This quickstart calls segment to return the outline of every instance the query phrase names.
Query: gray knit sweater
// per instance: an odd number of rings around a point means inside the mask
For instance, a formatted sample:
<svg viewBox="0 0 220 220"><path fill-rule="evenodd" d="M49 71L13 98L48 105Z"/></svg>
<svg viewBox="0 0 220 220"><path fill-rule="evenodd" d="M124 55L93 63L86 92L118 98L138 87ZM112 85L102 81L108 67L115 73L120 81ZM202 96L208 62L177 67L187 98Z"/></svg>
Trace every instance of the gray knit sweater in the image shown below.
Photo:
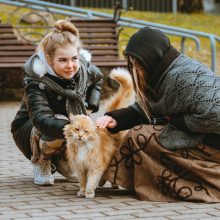
<svg viewBox="0 0 220 220"><path fill-rule="evenodd" d="M176 60L174 60L157 83L156 87L158 98L158 100L150 102L153 112L159 115L168 115L183 114L186 125L192 132L187 133L179 130L171 124L166 125L159 137L160 141L165 148L174 149L192 147L201 142L204 136L204 133L214 133L220 135L220 78L215 76L215 74L206 66L200 62L194 59L192 59L184 55L180 55Z"/></svg>

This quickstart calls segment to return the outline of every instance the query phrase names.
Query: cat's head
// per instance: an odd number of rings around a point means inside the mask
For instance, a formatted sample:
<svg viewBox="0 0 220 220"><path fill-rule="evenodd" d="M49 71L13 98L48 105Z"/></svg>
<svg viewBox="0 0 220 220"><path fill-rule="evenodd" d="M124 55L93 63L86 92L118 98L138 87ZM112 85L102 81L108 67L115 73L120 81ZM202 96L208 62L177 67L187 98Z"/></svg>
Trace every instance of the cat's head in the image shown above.
<svg viewBox="0 0 220 220"><path fill-rule="evenodd" d="M96 128L95 124L89 116L81 115L73 115L71 114L69 118L70 119L70 123L64 127L64 134L66 139L70 139L77 143L81 142L86 142L93 141L96 137Z"/></svg>

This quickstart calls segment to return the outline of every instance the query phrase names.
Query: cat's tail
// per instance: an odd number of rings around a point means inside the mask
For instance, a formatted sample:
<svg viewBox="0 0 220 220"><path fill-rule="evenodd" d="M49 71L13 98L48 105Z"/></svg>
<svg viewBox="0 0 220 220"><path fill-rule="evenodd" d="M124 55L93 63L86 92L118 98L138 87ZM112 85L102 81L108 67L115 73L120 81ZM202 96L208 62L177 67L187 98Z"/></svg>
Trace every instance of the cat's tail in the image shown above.
<svg viewBox="0 0 220 220"><path fill-rule="evenodd" d="M117 92L110 98L105 101L105 107L106 111L110 111L112 110L121 108L126 107L133 103L134 103L135 97L135 95L133 87L132 79L130 74L126 69L122 68L114 68L110 73L109 77L119 83L120 86Z"/></svg>

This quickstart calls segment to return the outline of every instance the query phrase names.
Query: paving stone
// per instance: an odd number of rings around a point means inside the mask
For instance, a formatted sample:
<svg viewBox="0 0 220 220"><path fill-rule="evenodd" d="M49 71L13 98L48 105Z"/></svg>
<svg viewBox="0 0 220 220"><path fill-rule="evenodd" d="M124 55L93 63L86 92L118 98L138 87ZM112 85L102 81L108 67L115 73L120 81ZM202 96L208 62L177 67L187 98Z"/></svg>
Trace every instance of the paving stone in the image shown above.
<svg viewBox="0 0 220 220"><path fill-rule="evenodd" d="M128 220L133 219L137 219L137 217L130 215L120 215L118 216L113 216L99 217L92 217L89 219L96 220L123 220L130 219Z"/></svg>
<svg viewBox="0 0 220 220"><path fill-rule="evenodd" d="M29 213L30 216L33 217L31 216L36 217L40 217L38 218L49 216L60 216L71 215L69 214L73 215L75 214L70 211L65 211L67 210L61 211L63 210L59 211L54 211L50 212L46 210L46 211L31 213Z"/></svg>
<svg viewBox="0 0 220 220"><path fill-rule="evenodd" d="M215 220L220 219L220 207L219 203L207 204L201 203L179 202L158 202L140 201L136 199L132 193L126 190L122 189L115 191L110 188L108 183L104 188L98 188L95 199L91 200L83 198L77 198L76 193L78 189L78 183L71 183L67 181L60 174L55 174L55 186L44 187L33 184L32 164L22 154L15 145L10 132L10 124L19 106L19 102L0 102L0 150L1 154L0 158L0 219L5 220L9 219L30 220L40 219L41 220L61 220L65 219L84 220L114 220L135 219L173 220L184 219Z"/></svg>
<svg viewBox="0 0 220 220"><path fill-rule="evenodd" d="M16 218L16 220L18 219L19 220L30 220L31 219L32 220L62 220L63 218L56 216L50 216L42 217L41 215L40 219L38 218L40 217L34 217L20 218Z"/></svg>
<svg viewBox="0 0 220 220"><path fill-rule="evenodd" d="M198 219L203 219L201 218L205 219L212 216L208 215L210 214L203 213L197 214L198 213L194 214L183 214L174 216L174 215L168 217L171 219L175 219L175 220L179 219L177 220L184 219L189 219L193 220Z"/></svg>
<svg viewBox="0 0 220 220"><path fill-rule="evenodd" d="M181 210L177 210L175 211L181 214L190 214L203 213L204 209L202 208L201 208L185 209L187 208ZM218 209L207 207L205 211L207 212L205 213L216 213L214 212L220 213L216 210Z"/></svg>
<svg viewBox="0 0 220 220"><path fill-rule="evenodd" d="M92 214L92 215L89 213L82 214L84 213L77 214L65 215L60 215L60 217L63 217L65 219L74 219L74 220L78 218L79 219L83 219L83 220L87 218L91 219L91 217L103 217L101 218L105 217L105 215L101 213L98 212L98 209L97 212Z"/></svg>

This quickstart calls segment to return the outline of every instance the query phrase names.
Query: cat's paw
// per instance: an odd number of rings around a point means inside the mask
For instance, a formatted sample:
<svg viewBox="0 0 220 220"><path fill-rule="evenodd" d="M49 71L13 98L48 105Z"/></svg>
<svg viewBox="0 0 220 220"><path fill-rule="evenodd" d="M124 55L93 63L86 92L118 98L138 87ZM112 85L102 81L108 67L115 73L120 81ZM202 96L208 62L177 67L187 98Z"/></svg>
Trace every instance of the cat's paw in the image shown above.
<svg viewBox="0 0 220 220"><path fill-rule="evenodd" d="M85 193L85 197L88 199L93 199L95 196L95 192L93 191L88 191L90 192L86 191Z"/></svg>
<svg viewBox="0 0 220 220"><path fill-rule="evenodd" d="M85 191L83 191L79 190L76 195L78 196L76 197L85 197Z"/></svg>

